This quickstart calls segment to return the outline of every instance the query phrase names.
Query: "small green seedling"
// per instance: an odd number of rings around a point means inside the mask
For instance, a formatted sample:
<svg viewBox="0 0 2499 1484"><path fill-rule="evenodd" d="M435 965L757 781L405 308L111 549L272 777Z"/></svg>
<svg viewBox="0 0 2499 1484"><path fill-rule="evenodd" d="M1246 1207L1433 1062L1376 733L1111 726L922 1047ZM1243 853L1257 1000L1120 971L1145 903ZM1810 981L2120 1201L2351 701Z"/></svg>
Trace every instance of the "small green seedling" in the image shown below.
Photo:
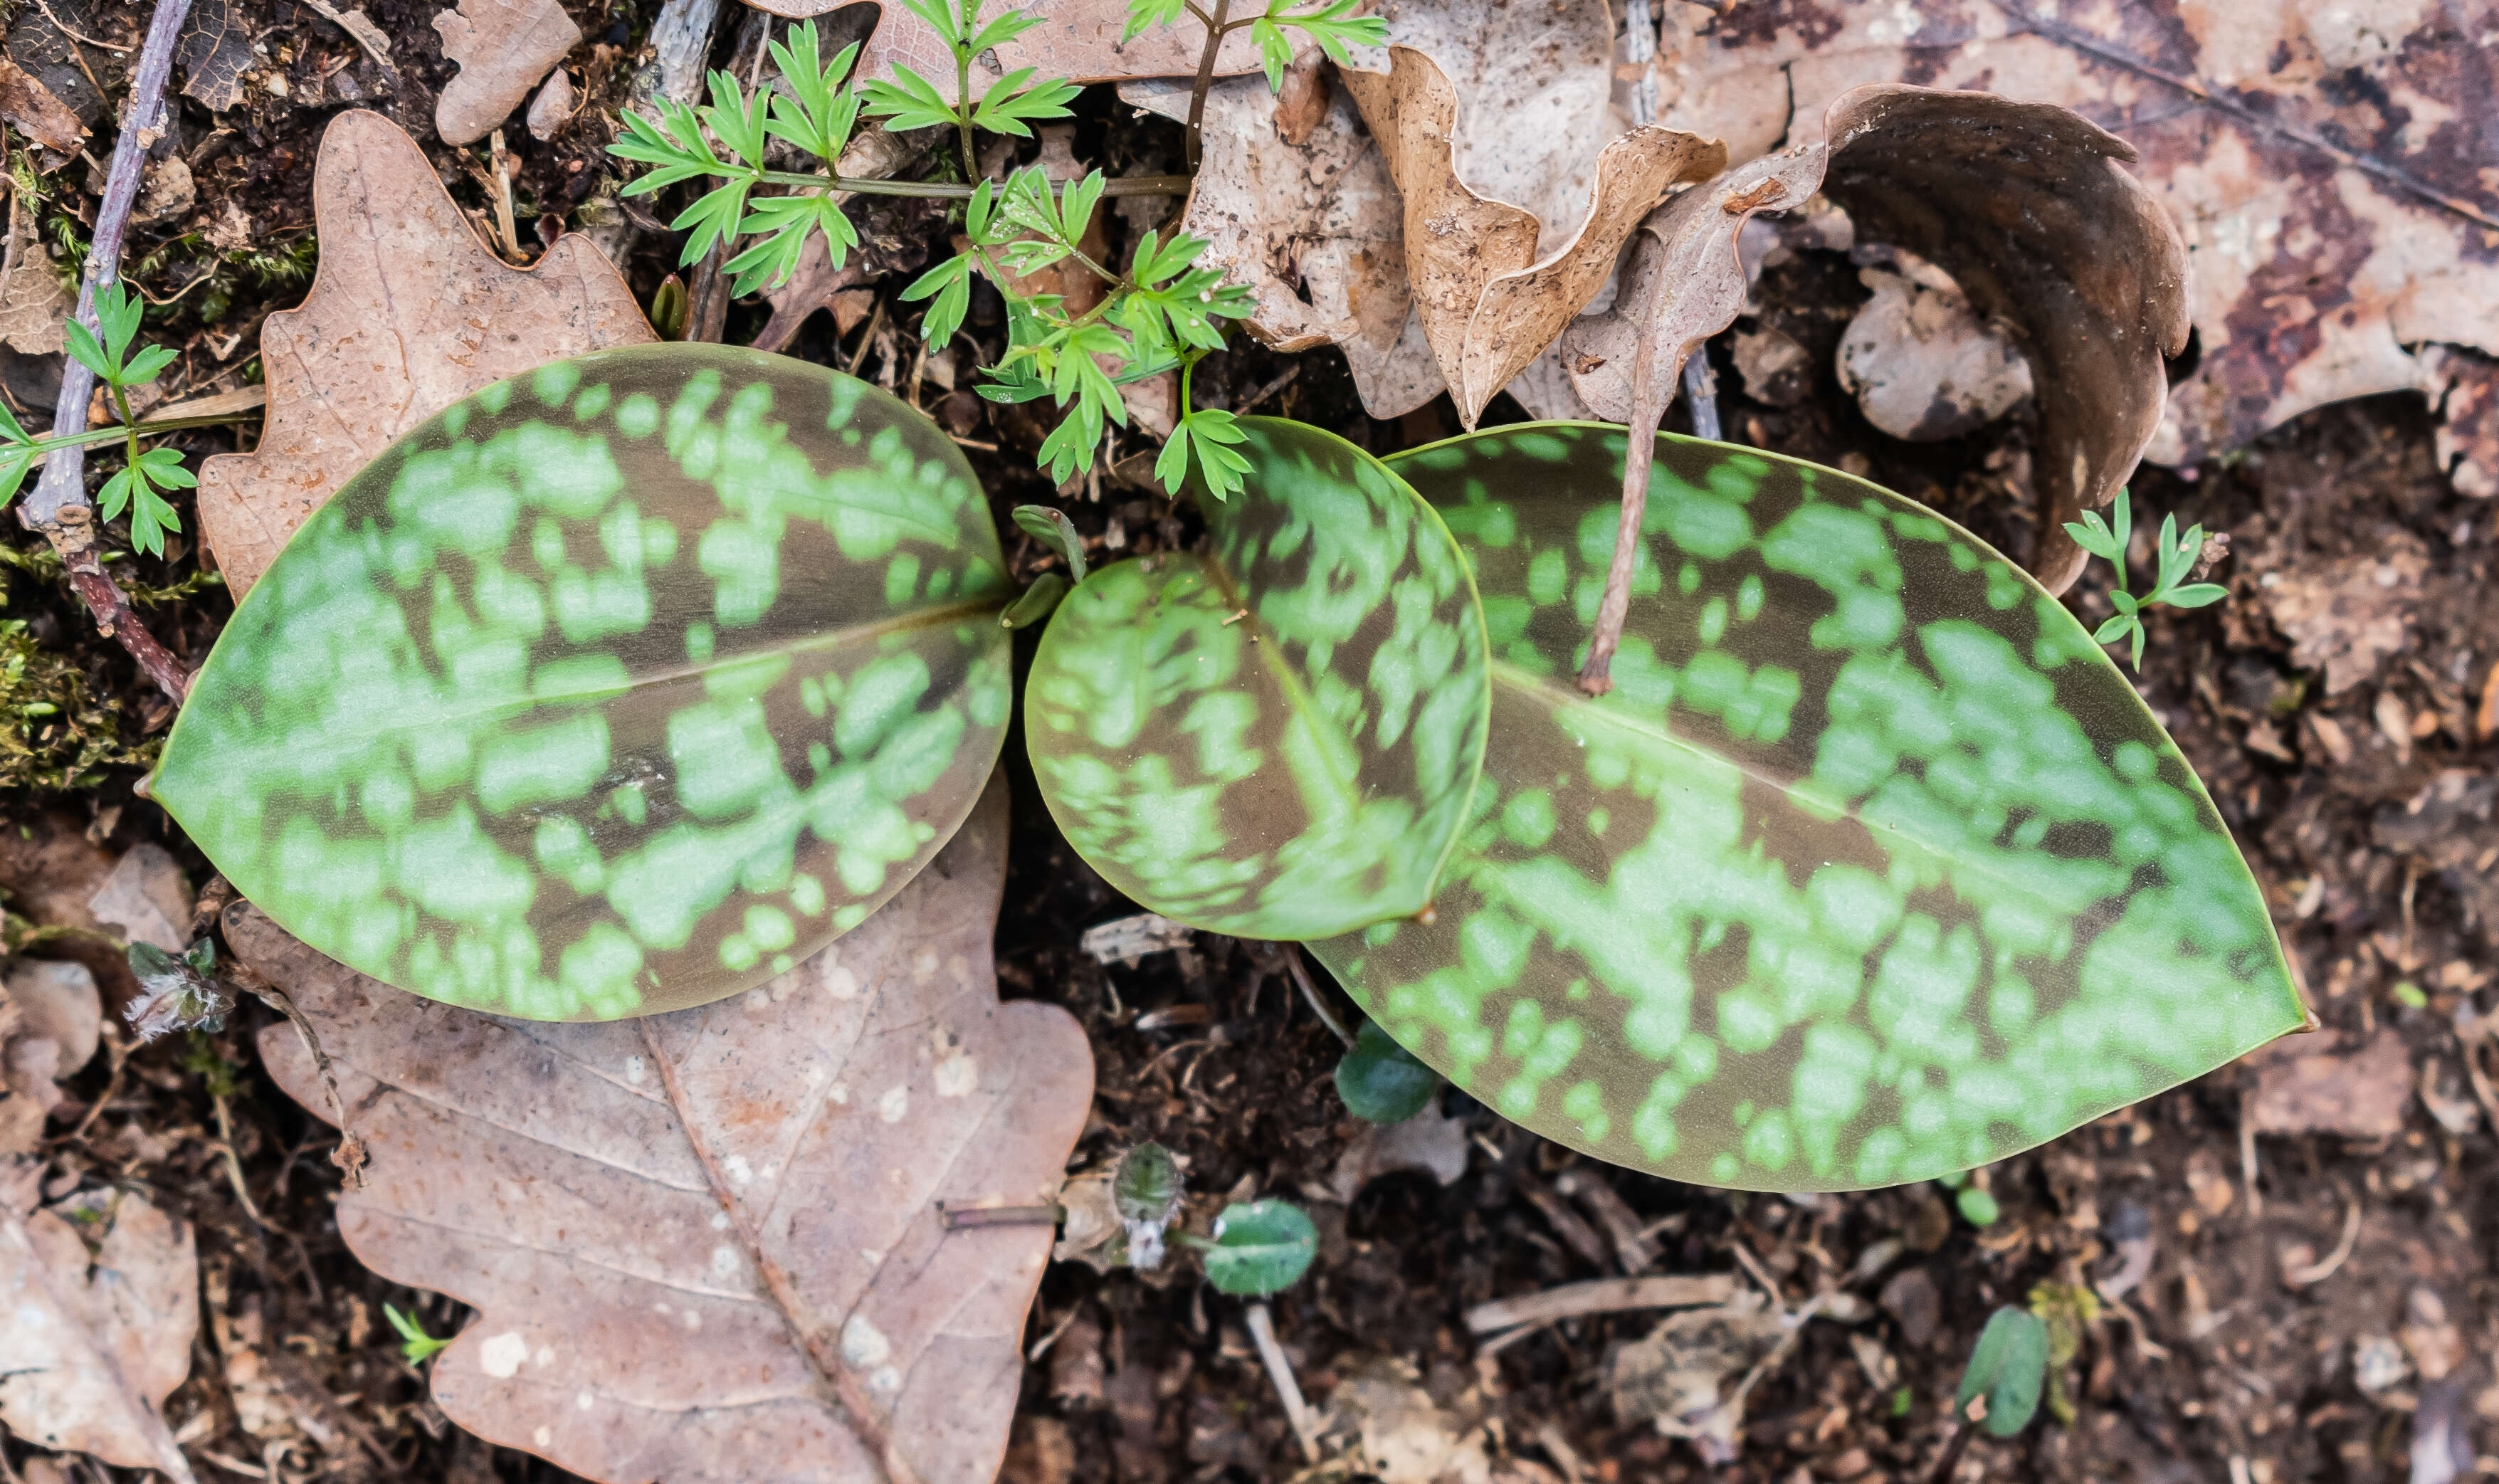
<svg viewBox="0 0 2499 1484"><path fill-rule="evenodd" d="M234 1001L217 984L214 942L204 937L178 956L143 941L130 944L125 958L143 992L125 1008L125 1015L142 1040L148 1041L175 1030L220 1031Z"/></svg>
<svg viewBox="0 0 2499 1484"><path fill-rule="evenodd" d="M2099 1297L2087 1283L2041 1282L2033 1287L2028 1297L2029 1310L2046 1327L2048 1339L2046 1400L2051 1412L2061 1424L2071 1426L2078 1412L2064 1383L2064 1371L2078 1355L2083 1333L2099 1319Z"/></svg>
<svg viewBox="0 0 2499 1484"><path fill-rule="evenodd" d="M2006 1305L1995 1310L1977 1341L1955 1399L1955 1411L1965 1419L1974 1420L1990 1434L2000 1438L2015 1436L2030 1422L2038 1407L2051 1346L2047 1326L2031 1313ZM1984 1404L1974 1419L1972 1402L1982 1399Z"/></svg>
<svg viewBox="0 0 2499 1484"><path fill-rule="evenodd" d="M126 444L126 466L108 480L97 497L100 515L108 522L128 512L133 545L143 553L162 554L165 532L180 530L180 520L159 491L191 488L197 483L178 450L161 446L143 450L128 389L152 383L177 357L171 348L158 344L131 350L144 311L143 302L116 281L98 290L93 306L100 335L74 317L65 326L69 353L94 373L109 390L120 420L117 426L43 438L28 434L6 405L0 405L0 507L15 496L38 457L53 449L121 438Z"/></svg>
<svg viewBox="0 0 2499 1484"><path fill-rule="evenodd" d="M416 1318L398 1309L395 1306L385 1303L383 1307L385 1317L403 1339L402 1354L411 1367L422 1365L451 1343L450 1338L437 1338L430 1335Z"/></svg>
<svg viewBox="0 0 2499 1484"><path fill-rule="evenodd" d="M1199 1251L1210 1281L1221 1292L1244 1297L1264 1297L1291 1285L1307 1272L1315 1254L1316 1231L1310 1217L1292 1203L1273 1198L1228 1206L1215 1223L1213 1240L1185 1235L1182 1240Z"/></svg>
<svg viewBox="0 0 2499 1484"><path fill-rule="evenodd" d="M1375 1023L1365 1019L1357 1034L1356 1045L1340 1060L1333 1079L1347 1108L1357 1116L1375 1124L1396 1124L1414 1116L1424 1109L1442 1084L1440 1076Z"/></svg>
<svg viewBox="0 0 2499 1484"><path fill-rule="evenodd" d="M1114 1208L1123 1226L1130 1265L1146 1272L1159 1267L1165 1250L1165 1232L1181 1211L1185 1181L1175 1158L1163 1145L1151 1142L1134 1146L1121 1160L1111 1182Z"/></svg>
<svg viewBox="0 0 2499 1484"><path fill-rule="evenodd" d="M2129 492L2122 488L2114 501L2113 528L2094 511L2085 511L2082 523L2065 523L2064 530L2087 551L2112 563L2117 582L2109 597L2118 612L2093 633L2095 641L2106 645L2130 636L2132 664L2139 672L2146 639L2141 612L2159 603L2187 610L2206 606L2226 596L2226 588L2214 583L2183 583L2200 560L2205 533L2200 524L2191 528L2182 539L2176 531L2174 514L2164 517L2154 550L2158 574L2153 590L2139 598L2128 594L2126 554L2131 532Z"/></svg>

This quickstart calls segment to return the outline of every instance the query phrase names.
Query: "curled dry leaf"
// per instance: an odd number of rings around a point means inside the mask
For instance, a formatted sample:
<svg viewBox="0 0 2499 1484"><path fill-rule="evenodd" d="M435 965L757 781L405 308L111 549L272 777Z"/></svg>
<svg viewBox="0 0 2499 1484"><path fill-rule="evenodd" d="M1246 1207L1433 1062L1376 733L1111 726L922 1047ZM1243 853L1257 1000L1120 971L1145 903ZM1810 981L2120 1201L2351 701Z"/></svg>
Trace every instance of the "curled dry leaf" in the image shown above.
<svg viewBox="0 0 2499 1484"><path fill-rule="evenodd" d="M1905 260L1894 267L1870 266L1861 270L1860 279L1872 293L1842 334L1837 362L1838 378L1875 427L1896 437L1922 442L1956 436L1995 419L2032 392L2028 363L1972 306L1955 283L1930 265Z"/></svg>
<svg viewBox="0 0 2499 1484"><path fill-rule="evenodd" d="M2062 593L2090 559L2062 527L2115 497L2157 431L2167 395L2165 358L2184 351L2189 335L2186 245L2152 193L2123 167L2136 157L2133 147L2066 109L1978 93L1875 83L1844 93L1828 115L1832 154L1824 189L1855 220L1859 241L1899 244L1948 273L1982 315L2005 326L2029 364L2039 410L2032 476L2039 509L2031 571L2053 593Z"/></svg>
<svg viewBox="0 0 2499 1484"><path fill-rule="evenodd" d="M929 870L841 942L736 1000L624 1023L562 1025L498 1019L407 996L337 967L241 904L225 919L235 952L290 992L328 1050L372 1158L365 1186L339 1201L340 1230L362 1261L392 1279L447 1292L481 1311L433 1365L433 1399L461 1426L600 1480L987 1480L999 1468L1021 1371L1018 1339L1051 1242L1047 1225L942 1228L938 1208L1050 1201L1090 1102L1091 1067L1085 1036L1057 1007L997 1002L990 944L1005 870L1005 786L998 781ZM284 1025L264 1034L260 1050L281 1087L317 1114L331 1107L308 1054Z"/></svg>
<svg viewBox="0 0 2499 1484"><path fill-rule="evenodd" d="M1149 29L1122 45L1120 38L1127 19L1127 0L1053 0L1046 10L1047 23L977 56L972 64L970 83L976 97L1008 73L1031 67L1040 78L1065 78L1085 84L1145 78L1195 76L1206 33L1193 18ZM883 3L858 61L858 76L863 80L891 79L895 65L908 65L950 101L957 100L957 68L950 46L925 21L898 3ZM1260 69L1259 55L1246 27L1223 39L1215 74L1225 78ZM795 21L853 8L858 0L747 0L758 9Z"/></svg>
<svg viewBox="0 0 2499 1484"><path fill-rule="evenodd" d="M1648 1418L1662 1434L1687 1438L1708 1464L1726 1463L1736 1458L1748 1388L1738 1380L1780 1350L1791 1330L1756 1294L1747 1293L1723 1306L1682 1310L1668 1317L1645 1338L1621 1345L1609 1358L1606 1385L1617 1417L1627 1425Z"/></svg>
<svg viewBox="0 0 2499 1484"><path fill-rule="evenodd" d="M1285 139L1282 104L1260 77L1217 83L1209 92L1202 122L1204 147L1195 182L1176 229L1210 242L1201 262L1254 289L1259 306L1245 326L1253 337L1281 351L1299 352L1329 344L1341 345L1366 410L1376 417L1396 417L1437 396L1444 384L1414 315L1408 282L1401 206L1387 168L1346 89L1332 86L1311 130L1298 143ZM1122 100L1179 121L1189 112L1189 83L1154 80L1121 87Z"/></svg>
<svg viewBox="0 0 2499 1484"><path fill-rule="evenodd" d="M568 233L531 270L511 269L485 246L441 186L421 150L397 125L372 112L348 111L329 123L316 164L312 197L322 256L312 288L300 307L269 316L260 342L271 395L265 432L255 452L206 459L198 494L202 532L239 600L303 521L401 435L464 396L555 359L656 339L622 276L584 234Z"/></svg>
<svg viewBox="0 0 2499 1484"><path fill-rule="evenodd" d="M0 1425L40 1448L88 1453L118 1467L157 1469L182 1484L194 1478L159 1412L164 1400L185 1377L198 1322L197 1281L192 1229L135 1195L114 1189L82 1192L45 1210L34 1209L40 1165L0 1165Z"/></svg>
<svg viewBox="0 0 2499 1484"><path fill-rule="evenodd" d="M581 39L580 30L558 0L461 0L458 9L439 12L434 19L445 59L460 64L460 72L442 90L436 108L436 130L447 145L472 144L500 126Z"/></svg>
<svg viewBox="0 0 2499 1484"><path fill-rule="evenodd" d="M1457 144L1469 121L1479 131L1491 125L1489 97L1476 99L1477 121L1462 119L1463 93L1432 55L1403 45L1391 47L1388 75L1346 72L1341 79L1374 131L1403 199L1407 270L1423 331L1465 425L1472 429L1486 403L1542 354L1602 288L1624 241L1675 181L1705 179L1723 168L1726 154L1718 144L1677 131L1647 126L1606 144L1594 164L1592 197L1574 215L1545 220L1524 207L1480 192L1462 175ZM1498 125L1510 136L1534 134L1532 118L1505 117Z"/></svg>
<svg viewBox="0 0 2499 1484"><path fill-rule="evenodd" d="M1673 34L1656 61L1664 122L1726 138L1737 159L1773 147L1846 88L1875 79L1974 88L2072 108L2139 150L2134 172L2177 223L2192 265L2191 317L2199 335L2196 365L2168 395L2166 414L2145 456L2160 464L2190 463L2232 449L2306 409L2345 398L2424 386L2420 347L2441 342L2499 355L2499 184L2483 131L2499 101L2499 54L2471 41L2499 25L2495 0L2375 1L2324 7L2280 1L2216 6L2155 0L2088 8L1976 0L1925 0L1910 12L1875 5L1815 7L1811 23L1791 23L1776 7L1736 6L1704 29ZM2473 461L2458 476L2483 489L2499 480L2499 445L2445 448Z"/></svg>
<svg viewBox="0 0 2499 1484"><path fill-rule="evenodd" d="M75 112L49 90L38 78L16 66L15 62L0 56L0 120L13 126L46 148L64 155L76 154L86 132Z"/></svg>

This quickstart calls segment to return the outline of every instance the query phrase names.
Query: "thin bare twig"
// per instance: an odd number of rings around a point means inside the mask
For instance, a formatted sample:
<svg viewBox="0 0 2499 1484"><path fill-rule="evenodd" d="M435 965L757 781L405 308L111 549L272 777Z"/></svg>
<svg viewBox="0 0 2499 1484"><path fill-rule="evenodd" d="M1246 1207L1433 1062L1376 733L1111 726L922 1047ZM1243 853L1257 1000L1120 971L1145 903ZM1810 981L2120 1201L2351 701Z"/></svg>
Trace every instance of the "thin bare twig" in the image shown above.
<svg viewBox="0 0 2499 1484"><path fill-rule="evenodd" d="M1288 1360L1276 1339L1268 1306L1261 1301L1248 1306L1247 1320L1253 1341L1277 1390L1307 1463L1315 1464L1320 1460L1316 1424L1300 1390Z"/></svg>
<svg viewBox="0 0 2499 1484"><path fill-rule="evenodd" d="M42 534L61 557L72 585L85 602L102 632L116 639L159 688L178 703L186 694L188 680L180 666L139 621L127 597L105 569L98 554L96 514L85 494L81 447L57 449L18 512L23 526ZM164 93L189 0L158 0L149 23L112 160L76 310L78 321L92 331L98 327L94 306L97 291L116 281L126 226L140 185L145 152L166 129ZM94 373L72 356L66 360L51 431L56 436L84 431Z"/></svg>
<svg viewBox="0 0 2499 1484"><path fill-rule="evenodd" d="M1192 174L1199 168L1203 145L1202 125L1204 110L1222 40L1227 31L1226 20L1230 0L1217 0L1211 16L1201 16L1207 29L1207 40L1193 83L1190 105L1185 126L1185 163Z"/></svg>

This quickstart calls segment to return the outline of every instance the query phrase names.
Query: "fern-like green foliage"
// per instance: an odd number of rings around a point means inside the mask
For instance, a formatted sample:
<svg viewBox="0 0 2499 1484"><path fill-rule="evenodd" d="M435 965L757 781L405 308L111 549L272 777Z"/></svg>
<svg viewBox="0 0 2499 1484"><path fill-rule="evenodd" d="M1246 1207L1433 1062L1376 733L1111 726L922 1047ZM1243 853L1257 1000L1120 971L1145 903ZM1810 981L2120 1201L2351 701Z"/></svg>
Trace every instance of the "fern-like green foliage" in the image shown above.
<svg viewBox="0 0 2499 1484"><path fill-rule="evenodd" d="M150 384L176 360L176 351L159 344L133 348L144 312L144 303L119 282L105 285L94 298L95 330L74 317L65 326L68 352L103 383L120 418L120 426L79 435L39 438L27 433L8 406L0 403L0 506L5 506L22 486L37 458L55 448L118 438L125 442L125 465L106 481L97 497L101 516L108 521L129 515L133 547L144 553L162 554L167 532L180 530L180 519L162 493L197 485L179 451L162 446L143 449L128 396L130 388Z"/></svg>
<svg viewBox="0 0 2499 1484"><path fill-rule="evenodd" d="M2187 583L2201 556L2205 531L2197 524L2182 537L2177 533L2175 514L2165 517L2153 548L2157 569L2154 589L2138 597L2127 592L2126 557L2131 532L2130 493L2121 488L2115 500L2111 522L2105 522L2096 511L2085 512L2082 523L2064 523L2064 530L2087 551L2111 563L2118 580L2109 597L2117 612L2093 632L2094 641L2103 644L2130 640L2132 665L2139 672L2147 636L2141 615L2146 610L2161 603L2187 610L2206 606L2226 597L2226 589L2215 583Z"/></svg>

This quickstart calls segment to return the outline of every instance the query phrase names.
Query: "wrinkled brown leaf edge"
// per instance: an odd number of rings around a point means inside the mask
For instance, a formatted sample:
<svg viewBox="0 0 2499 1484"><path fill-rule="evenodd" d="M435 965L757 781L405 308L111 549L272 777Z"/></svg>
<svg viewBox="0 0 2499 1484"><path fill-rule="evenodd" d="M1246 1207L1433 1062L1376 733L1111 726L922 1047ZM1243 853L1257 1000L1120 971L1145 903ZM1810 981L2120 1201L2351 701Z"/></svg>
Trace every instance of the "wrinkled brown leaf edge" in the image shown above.
<svg viewBox="0 0 2499 1484"><path fill-rule="evenodd" d="M513 268L490 250L445 190L420 148L400 126L378 113L353 109L337 114L322 132L312 188L316 237L322 249L312 283L298 306L269 314L259 339L269 401L262 436L252 453L213 455L202 462L198 499L201 533L239 602L297 528L373 457L426 417L471 392L565 356L657 339L623 276L584 233L567 233L530 269ZM431 237L426 252L392 250L413 226ZM522 323L522 297L544 309L552 323ZM356 394L334 402L333 388L344 384ZM474 290L466 296L445 288L465 283Z"/></svg>
<svg viewBox="0 0 2499 1484"><path fill-rule="evenodd" d="M511 1021L419 1000L343 968L294 939L246 902L237 901L222 916L233 963L292 991L312 1016L352 1041L355 1027L338 1018L341 996L409 1008L440 1044L410 1049L417 1061L361 1067L354 1048L341 1048L340 1063L354 1083L370 1083L355 1100L358 1116L379 1124L387 1093L420 1115L460 1114L478 1120L485 1138L517 1138L573 1154L557 1129L504 1128L490 1117L493 1094L480 1087L485 1113L441 1096L430 1101L420 1083L442 1080L466 1045L503 1026L520 1031L622 1035L658 1072L666 1116L693 1146L718 1207L709 1227L737 1242L787 1332L781 1337L825 1384L816 1398L858 1444L866 1469L792 1477L870 1477L897 1484L937 1477L990 1478L1003 1455L1021 1360L1018 1334L1039 1285L1054 1231L1046 1225L995 1224L954 1231L941 1201L899 1212L893 1255L916 1242L920 1260L892 1267L883 1263L847 1314L825 1315L810 1307L800 1285L822 1275L792 1272L766 1250L768 1233L753 1224L754 1209L738 1201L749 1173L744 1159L724 1157L731 1134L766 1112L707 1084L703 1101L680 1083L686 1070L670 1054L672 1033L678 1048L725 1033L715 1022L741 1003L732 1001L601 1026L554 1027ZM751 1011L760 997L777 1010L784 994L864 998L866 1023L837 1057L831 1100L848 1107L845 1078L860 1065L849 1058L930 1041L933 1024L916 996L936 966L926 939L909 934L916 912L910 897L946 893L979 900L936 911L937 933L976 937L979 950L966 972L972 992L959 1000L997 1016L988 1030L932 1031L955 1048L1016 1067L1000 1137L966 1145L974 1165L1005 1159L1055 1188L1091 1105L1091 1050L1079 1025L1057 1005L1000 997L990 953L1005 883L1008 812L1004 775L996 775L973 814L925 873L855 934L743 1001ZM886 1412L863 1389L853 1328L889 1275L921 1283L950 1244L983 1243L978 1252L955 1251L994 1276L990 1286L1012 1294L1018 1322L1004 1337L1005 1405L996 1412L995 1437L983 1437L965 1406ZM450 1387L444 1362L465 1357L475 1371L487 1336L530 1329L537 1306L490 1292L502 1274L489 1260L482 1268L461 1234L446 1227L420 1259L373 1235L373 1217L405 1219L393 1203L426 1206L426 1171L405 1128L376 1136L371 1181L339 1203L340 1232L365 1266L391 1280L445 1292L480 1310L433 1370L434 1399L454 1421L491 1441L535 1452L597 1477L596 1459L562 1457L545 1425L533 1432L511 1405ZM264 1062L286 1094L318 1116L335 1117L313 1085L320 1076L284 1026L271 1025L258 1038ZM966 1471L912 1467L930 1449L969 1445L987 1464ZM927 1356L979 1338L952 1327L961 1318L959 1302L925 1338ZM702 1479L755 1477L760 1470L704 1451ZM827 1192L840 1203L827 1210L855 1210L868 1186L862 1181ZM570 1383L557 1386L548 1406L568 1416L580 1403ZM839 1145L840 1174L878 1151L869 1145ZM648 1447L612 1477L651 1478ZM860 953L879 919L900 937ZM879 998L892 993L905 997L900 1018L888 1022ZM765 1052L730 1045L727 1064L740 1065ZM811 1081L793 1103L822 1101L826 1089ZM922 1068L908 1080L932 1075L944 1099L944 1069ZM891 1125L903 1115L882 1109L861 1114ZM1048 1145L1042 1157L1015 1160L1036 1144ZM775 1144L781 1157L797 1158L801 1147ZM705 1403L691 1410L734 1408L734 1403ZM376 1027L371 1011L361 1016L368 1035ZM929 1106L923 1087L909 1102ZM578 1054L582 1048L568 1044L556 1054Z"/></svg>
<svg viewBox="0 0 2499 1484"><path fill-rule="evenodd" d="M1403 201L1407 274L1425 333L1464 425L1472 430L1485 405L1547 347L1603 287L1626 240L1675 182L1707 180L1725 168L1725 146L1677 130L1644 125L1610 140L1599 159L1593 202L1581 224L1565 242L1548 248L1539 242L1539 218L1521 207L1479 196L1455 172L1456 87L1428 52L1392 45L1387 74L1341 70L1339 81L1351 95L1380 147Z"/></svg>
<svg viewBox="0 0 2499 1484"><path fill-rule="evenodd" d="M1756 211L1801 205L1816 187L1849 213L1859 242L1897 243L1944 270L1982 315L2005 326L2030 368L2039 408L2038 453L2033 462L2038 531L2031 571L2053 595L2069 588L2088 559L2061 525L2113 499L2158 430L2167 395L2166 358L2184 350L2189 330L2185 242L2150 191L2123 167L2135 156L2128 145L2061 106L2019 102L1989 93L1874 82L1843 92L1825 112L1825 139L1761 157L1670 202L1650 217L1612 309L1565 331L1562 358L1581 398L1602 416L1626 422L1639 448L1655 436L1686 357L1741 313L1747 291L1736 242L1743 221ZM1629 582L1647 486L1646 469L1627 468L1616 552L1579 684L1590 694L1604 694L1629 598Z"/></svg>

